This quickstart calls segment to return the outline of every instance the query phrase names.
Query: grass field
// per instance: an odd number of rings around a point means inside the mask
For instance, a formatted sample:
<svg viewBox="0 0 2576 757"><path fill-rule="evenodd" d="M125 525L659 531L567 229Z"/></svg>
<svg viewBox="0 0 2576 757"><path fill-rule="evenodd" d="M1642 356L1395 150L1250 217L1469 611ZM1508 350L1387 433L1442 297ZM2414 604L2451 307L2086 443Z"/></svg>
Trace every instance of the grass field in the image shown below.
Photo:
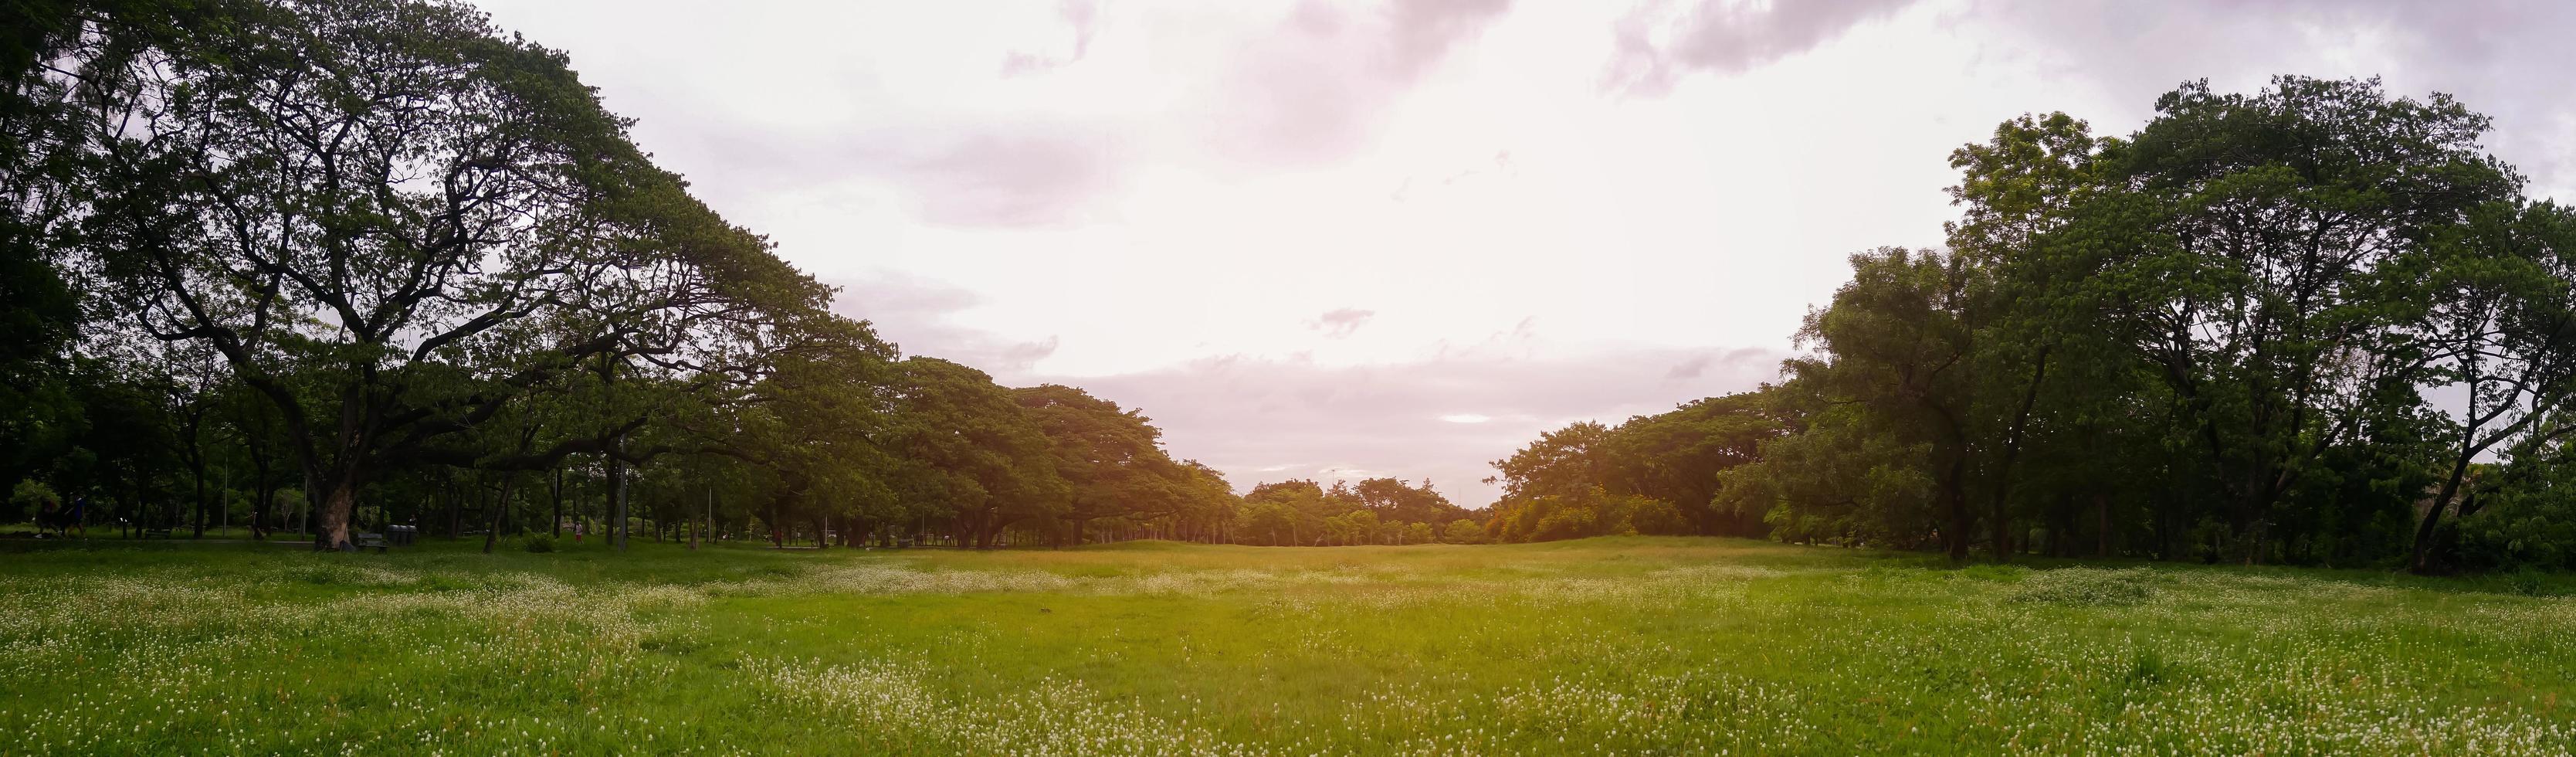
<svg viewBox="0 0 2576 757"><path fill-rule="evenodd" d="M458 542L376 555L315 555L259 545L0 553L0 753L1202 753L1233 754L1882 753L2565 754L2576 750L2576 604L2547 579L2429 581L2379 573L2185 567L1952 570L1918 557L1722 540L1628 538L1516 546L1253 548L1150 543L1057 552L687 550L649 543L622 557L592 548L485 556Z"/></svg>

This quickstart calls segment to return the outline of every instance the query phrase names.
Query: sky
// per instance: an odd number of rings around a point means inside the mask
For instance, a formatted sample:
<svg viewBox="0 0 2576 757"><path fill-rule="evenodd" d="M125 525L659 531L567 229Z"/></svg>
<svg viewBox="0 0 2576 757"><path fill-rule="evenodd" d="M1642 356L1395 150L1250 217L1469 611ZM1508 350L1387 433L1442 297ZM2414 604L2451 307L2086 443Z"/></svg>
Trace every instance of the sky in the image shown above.
<svg viewBox="0 0 2576 757"><path fill-rule="evenodd" d="M1497 495L1489 462L1570 421L1614 422L1775 379L1801 317L1846 279L1848 254L1882 245L1937 246L1950 217L1948 153L2017 114L2065 111L2112 135L2143 126L2158 95L2189 79L2252 92L2276 74L2382 78L2395 94L2449 93L2497 120L2486 146L2524 171L2536 197L2576 197L2576 100L2562 78L2576 67L2576 2L2277 0L1773 0L1352 0L855 2L483 0L497 25L564 52L641 144L727 218L769 236L781 256L843 291L836 306L913 353L975 365L1005 384L1069 383L1153 417L1173 455L1214 465L1239 488L1290 478L1428 480L1462 506L1483 507Z"/></svg>

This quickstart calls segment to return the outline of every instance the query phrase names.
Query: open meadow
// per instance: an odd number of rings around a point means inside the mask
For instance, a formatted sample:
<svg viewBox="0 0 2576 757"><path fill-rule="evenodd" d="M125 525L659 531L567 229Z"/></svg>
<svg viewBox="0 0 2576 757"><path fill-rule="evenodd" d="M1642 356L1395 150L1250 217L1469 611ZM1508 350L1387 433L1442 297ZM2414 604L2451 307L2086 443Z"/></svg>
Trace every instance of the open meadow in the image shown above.
<svg viewBox="0 0 2576 757"><path fill-rule="evenodd" d="M1948 568L1919 556L1714 539L1619 538L1511 546L1268 548L1141 543L1065 551L782 551L641 544L624 557L592 547L486 556L448 542L383 555L318 555L253 545L20 552L0 561L0 707L8 753L739 753L1216 754L1901 753L2564 754L2576 749L2576 603L2551 579L2431 580L2378 573L2194 567Z"/></svg>

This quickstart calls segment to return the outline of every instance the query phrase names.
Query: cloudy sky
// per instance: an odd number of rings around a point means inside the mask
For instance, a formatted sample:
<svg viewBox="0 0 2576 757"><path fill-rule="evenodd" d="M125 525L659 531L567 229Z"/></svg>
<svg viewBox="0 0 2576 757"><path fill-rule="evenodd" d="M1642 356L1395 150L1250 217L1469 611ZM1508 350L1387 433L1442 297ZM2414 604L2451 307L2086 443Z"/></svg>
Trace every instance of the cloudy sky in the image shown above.
<svg viewBox="0 0 2576 757"><path fill-rule="evenodd" d="M2138 128L2158 94L2189 78L2249 91L2274 73L2383 77L2399 93L2451 92L2499 121L2488 146L2526 171L2540 196L2576 197L2576 101L2563 76L2576 68L2576 10L2561 2L1910 0L1354 0L710 3L674 0L484 0L498 24L560 50L635 128L636 138L729 218L770 235L782 256L845 290L840 305L914 353L959 359L1015 386L1054 381L1083 387L1156 418L1173 453L1218 466L1240 487L1285 477L1430 479L1462 505L1489 503L1488 465L1544 430L1580 419L1616 420L1772 379L1802 313L1842 281L1846 254L1878 245L1935 246L1948 216L1946 152L2019 113L2065 110L2112 134Z"/></svg>

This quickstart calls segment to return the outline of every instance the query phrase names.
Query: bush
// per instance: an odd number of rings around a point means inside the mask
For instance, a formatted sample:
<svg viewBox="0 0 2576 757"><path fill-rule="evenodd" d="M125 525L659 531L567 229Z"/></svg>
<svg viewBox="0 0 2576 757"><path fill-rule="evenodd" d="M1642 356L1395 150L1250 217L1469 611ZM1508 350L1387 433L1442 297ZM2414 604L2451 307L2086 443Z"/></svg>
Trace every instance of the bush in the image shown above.
<svg viewBox="0 0 2576 757"><path fill-rule="evenodd" d="M2505 581L2511 592L2519 595L2535 597L2549 596L2553 594L2546 575L2540 572L2526 567L2506 576Z"/></svg>
<svg viewBox="0 0 2576 757"><path fill-rule="evenodd" d="M2138 569L2110 570L2083 568L2069 568L2035 573L2024 579L2007 601L2018 603L2034 603L2073 606L2122 606L2140 604L2153 594L2146 584L2146 572Z"/></svg>
<svg viewBox="0 0 2576 757"><path fill-rule="evenodd" d="M44 510L45 504L60 501L56 492L47 485L31 479L17 482L7 502L8 512L0 514L0 521L14 521L31 518Z"/></svg>
<svg viewBox="0 0 2576 757"><path fill-rule="evenodd" d="M524 546L525 550L532 553L549 553L555 551L556 546L554 538L549 535L534 535L526 538Z"/></svg>
<svg viewBox="0 0 2576 757"><path fill-rule="evenodd" d="M1634 509L1630 517L1633 528L1638 533L1648 535L1688 535L1692 533L1692 524L1678 509L1669 503L1651 498L1637 497L1634 501Z"/></svg>
<svg viewBox="0 0 2576 757"><path fill-rule="evenodd" d="M1582 538L1600 534L1594 511L1588 508L1576 507L1566 507L1556 510L1541 518L1528 537L1528 541L1549 541Z"/></svg>

